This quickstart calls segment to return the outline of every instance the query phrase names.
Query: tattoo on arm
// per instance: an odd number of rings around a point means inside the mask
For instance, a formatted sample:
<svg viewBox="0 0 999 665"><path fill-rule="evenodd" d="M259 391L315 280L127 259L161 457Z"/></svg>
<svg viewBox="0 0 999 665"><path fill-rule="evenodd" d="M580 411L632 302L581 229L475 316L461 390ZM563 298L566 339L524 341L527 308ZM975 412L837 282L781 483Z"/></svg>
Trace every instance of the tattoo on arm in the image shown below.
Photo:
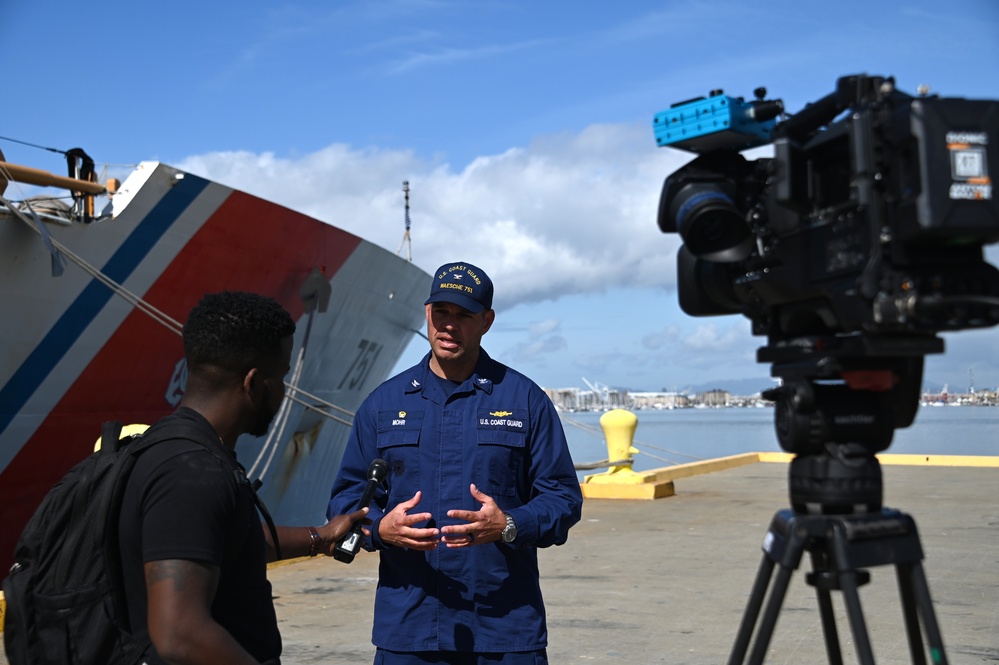
<svg viewBox="0 0 999 665"><path fill-rule="evenodd" d="M190 569L186 562L175 560L163 560L150 563L146 571L147 575L147 583L151 585L164 581L171 580L174 582L173 590L178 592L183 591L185 586Z"/></svg>
<svg viewBox="0 0 999 665"><path fill-rule="evenodd" d="M218 581L218 572L216 567L201 562L186 560L171 559L147 562L145 566L145 573L147 588L151 588L161 583L170 583L170 593L183 594L191 592L198 593L207 593L209 598L213 597Z"/></svg>

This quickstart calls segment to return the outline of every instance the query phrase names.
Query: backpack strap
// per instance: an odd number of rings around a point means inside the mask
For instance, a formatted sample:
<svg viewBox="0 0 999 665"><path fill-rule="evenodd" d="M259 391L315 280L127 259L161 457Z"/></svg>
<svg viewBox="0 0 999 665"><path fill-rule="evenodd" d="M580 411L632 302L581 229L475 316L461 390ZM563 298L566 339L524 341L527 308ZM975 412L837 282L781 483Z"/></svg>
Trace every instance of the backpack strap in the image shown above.
<svg viewBox="0 0 999 665"><path fill-rule="evenodd" d="M102 427L101 445L102 449L106 444L114 452L118 452L128 440L124 441L121 438L121 432L123 428L123 424L119 421L109 421L104 423Z"/></svg>
<svg viewBox="0 0 999 665"><path fill-rule="evenodd" d="M235 465L233 472L237 486L245 485L249 488L254 504L266 523L270 532L276 555L277 560L282 559L281 554L278 536L275 524L269 512L257 492L264 482L258 478L251 482L247 477L245 472L245 468L232 457L228 457L228 462ZM213 446L210 448L213 452L218 453L217 449Z"/></svg>
<svg viewBox="0 0 999 665"><path fill-rule="evenodd" d="M84 470L83 478L77 484L73 496L71 518L73 524L78 524L88 519L87 511L90 501L92 465L87 465ZM103 424L102 441L115 442L104 454L111 454L120 448L119 438L123 423L112 421ZM67 551L63 555L58 557L55 570L55 579L61 582L67 579L74 560L71 552ZM98 533L98 537L104 534Z"/></svg>
<svg viewBox="0 0 999 665"><path fill-rule="evenodd" d="M275 523L266 507L257 492L264 482L258 478L251 482L250 486L253 498L258 510L263 517L271 534L272 540L275 550L276 560L282 559L278 536Z"/></svg>

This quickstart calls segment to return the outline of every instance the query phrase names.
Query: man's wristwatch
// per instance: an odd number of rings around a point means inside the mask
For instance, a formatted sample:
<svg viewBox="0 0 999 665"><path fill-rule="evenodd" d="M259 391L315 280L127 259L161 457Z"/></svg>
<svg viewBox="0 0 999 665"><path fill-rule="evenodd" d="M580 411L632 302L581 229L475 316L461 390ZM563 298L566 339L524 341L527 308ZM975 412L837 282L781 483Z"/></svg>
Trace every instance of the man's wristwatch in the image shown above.
<svg viewBox="0 0 999 665"><path fill-rule="evenodd" d="M504 512L504 514L506 521L506 525L501 534L502 541L506 543L510 543L514 541L517 536L517 526L512 516Z"/></svg>

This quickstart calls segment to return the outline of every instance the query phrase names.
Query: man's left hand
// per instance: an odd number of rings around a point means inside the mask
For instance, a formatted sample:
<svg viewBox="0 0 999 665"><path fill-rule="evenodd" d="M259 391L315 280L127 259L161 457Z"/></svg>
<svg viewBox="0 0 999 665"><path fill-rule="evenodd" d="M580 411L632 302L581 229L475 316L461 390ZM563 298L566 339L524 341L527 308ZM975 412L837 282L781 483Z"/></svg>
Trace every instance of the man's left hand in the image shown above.
<svg viewBox="0 0 999 665"><path fill-rule="evenodd" d="M442 542L449 548L457 548L499 541L503 530L506 525L506 519L503 512L492 498L479 490L474 483L469 488L472 497L482 505L478 511L458 510L448 510L447 517L466 521L466 524L447 525L441 528L442 536Z"/></svg>

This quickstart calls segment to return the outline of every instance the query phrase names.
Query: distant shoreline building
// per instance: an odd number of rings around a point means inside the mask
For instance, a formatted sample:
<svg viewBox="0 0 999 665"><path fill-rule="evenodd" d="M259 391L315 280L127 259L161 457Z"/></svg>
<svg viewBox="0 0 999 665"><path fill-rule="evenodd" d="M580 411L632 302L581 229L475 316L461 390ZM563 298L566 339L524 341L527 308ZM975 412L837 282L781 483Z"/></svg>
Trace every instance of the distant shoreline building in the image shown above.
<svg viewBox="0 0 999 665"><path fill-rule="evenodd" d="M693 405L690 396L675 392L634 392L630 394L632 402L632 407L638 409L668 409L687 408Z"/></svg>
<svg viewBox="0 0 999 665"><path fill-rule="evenodd" d="M574 387L544 390L558 409L569 412L582 411L604 411L617 408L642 410L646 409L667 410L697 407L755 406L760 400L759 395L748 397L733 397L730 392L722 389L715 389L693 395L666 391L650 392L630 391L622 389L609 389L600 392Z"/></svg>
<svg viewBox="0 0 999 665"><path fill-rule="evenodd" d="M740 408L773 406L772 402L763 399L759 393L746 396L737 396L726 390L718 388L694 394L666 391L648 392L606 388L600 391L575 387L554 389L544 388L545 392L559 410L570 412L583 411L605 411L617 408L640 410L667 410L689 408L716 408L735 407ZM981 389L971 393L946 394L923 392L920 397L920 407L942 406L999 406L999 391Z"/></svg>
<svg viewBox="0 0 999 665"><path fill-rule="evenodd" d="M699 394L698 399L699 403L710 407L724 407L730 405L731 394L727 391L717 388Z"/></svg>
<svg viewBox="0 0 999 665"><path fill-rule="evenodd" d="M581 389L577 387L569 387L571 388L543 389L558 409L569 411L590 411L607 410L617 408L632 408L628 391L624 390L610 389L598 393L590 389Z"/></svg>

